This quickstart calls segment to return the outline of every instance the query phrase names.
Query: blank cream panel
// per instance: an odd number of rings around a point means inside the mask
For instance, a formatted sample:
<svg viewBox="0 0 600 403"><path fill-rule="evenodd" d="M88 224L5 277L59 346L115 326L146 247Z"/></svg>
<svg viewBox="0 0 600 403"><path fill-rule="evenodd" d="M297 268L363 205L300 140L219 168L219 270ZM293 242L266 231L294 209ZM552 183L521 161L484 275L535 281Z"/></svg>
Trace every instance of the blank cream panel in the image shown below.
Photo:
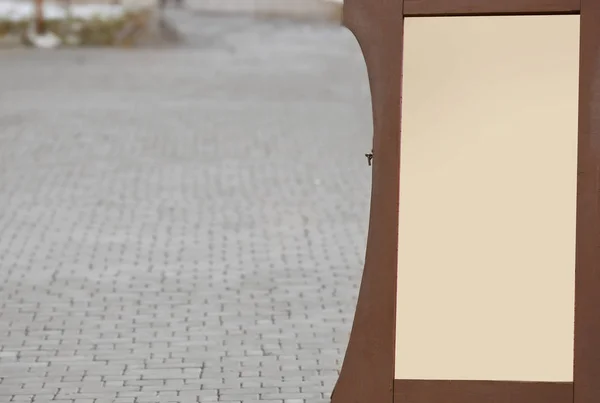
<svg viewBox="0 0 600 403"><path fill-rule="evenodd" d="M579 16L518 16L407 18L405 24L401 154L396 361L395 379L542 381L572 381L573 351L576 179L577 167Z"/></svg>

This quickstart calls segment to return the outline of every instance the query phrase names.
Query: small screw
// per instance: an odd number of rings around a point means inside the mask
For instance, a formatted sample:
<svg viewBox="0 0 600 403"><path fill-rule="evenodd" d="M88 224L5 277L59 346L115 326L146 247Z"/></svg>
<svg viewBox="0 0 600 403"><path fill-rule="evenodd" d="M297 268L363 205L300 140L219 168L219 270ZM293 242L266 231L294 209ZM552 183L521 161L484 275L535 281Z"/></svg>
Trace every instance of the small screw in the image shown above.
<svg viewBox="0 0 600 403"><path fill-rule="evenodd" d="M367 159L368 165L370 166L372 165L372 161L374 156L373 154L373 150L372 149L371 153L364 154Z"/></svg>

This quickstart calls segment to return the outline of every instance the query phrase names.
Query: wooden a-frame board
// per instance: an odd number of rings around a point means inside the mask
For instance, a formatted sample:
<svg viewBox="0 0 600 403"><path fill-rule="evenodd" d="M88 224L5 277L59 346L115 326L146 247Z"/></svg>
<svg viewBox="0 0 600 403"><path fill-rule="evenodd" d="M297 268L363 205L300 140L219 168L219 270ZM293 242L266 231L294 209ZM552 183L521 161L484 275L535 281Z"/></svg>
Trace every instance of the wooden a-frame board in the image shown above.
<svg viewBox="0 0 600 403"><path fill-rule="evenodd" d="M332 396L332 403L600 403L600 0L344 0L344 25L354 33L365 57L371 90L374 127L372 200L365 266L351 335L341 372Z"/></svg>

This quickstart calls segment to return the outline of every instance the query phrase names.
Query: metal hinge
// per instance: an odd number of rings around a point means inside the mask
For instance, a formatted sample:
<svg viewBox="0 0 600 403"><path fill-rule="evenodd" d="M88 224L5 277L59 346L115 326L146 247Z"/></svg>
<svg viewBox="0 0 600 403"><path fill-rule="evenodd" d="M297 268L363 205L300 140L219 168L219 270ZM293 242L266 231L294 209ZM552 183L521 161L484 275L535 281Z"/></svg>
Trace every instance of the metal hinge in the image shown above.
<svg viewBox="0 0 600 403"><path fill-rule="evenodd" d="M372 161L374 157L373 150L370 151L372 152L365 154L365 156L367 159L368 165L370 166L372 165Z"/></svg>

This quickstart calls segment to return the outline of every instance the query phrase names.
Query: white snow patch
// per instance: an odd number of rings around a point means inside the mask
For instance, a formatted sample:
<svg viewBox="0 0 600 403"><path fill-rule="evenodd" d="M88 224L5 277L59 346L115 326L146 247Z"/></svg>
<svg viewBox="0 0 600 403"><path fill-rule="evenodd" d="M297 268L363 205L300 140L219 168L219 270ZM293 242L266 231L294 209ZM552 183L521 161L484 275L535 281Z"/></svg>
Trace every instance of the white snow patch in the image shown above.
<svg viewBox="0 0 600 403"><path fill-rule="evenodd" d="M70 7L70 17L76 19L89 20L97 18L107 20L120 18L124 15L126 10L122 5L108 4L72 4ZM34 6L33 1L24 2L0 0L0 20L7 20L15 22L31 20L34 15ZM44 17L47 20L64 19L68 17L67 9L63 5L48 3L44 3L43 7Z"/></svg>

